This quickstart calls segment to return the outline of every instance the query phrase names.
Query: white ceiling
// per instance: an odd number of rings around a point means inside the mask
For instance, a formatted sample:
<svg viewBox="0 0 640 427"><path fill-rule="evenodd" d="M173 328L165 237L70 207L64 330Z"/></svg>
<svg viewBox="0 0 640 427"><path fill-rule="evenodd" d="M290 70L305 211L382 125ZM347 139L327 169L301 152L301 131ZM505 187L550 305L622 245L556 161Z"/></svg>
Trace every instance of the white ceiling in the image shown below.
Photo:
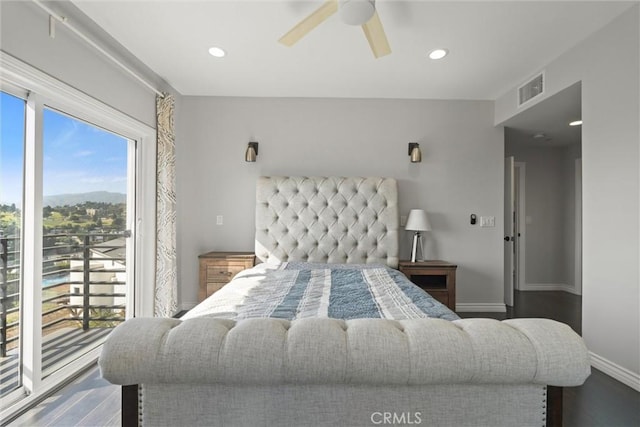
<svg viewBox="0 0 640 427"><path fill-rule="evenodd" d="M343 24L338 15L332 16L291 48L278 44L277 39L321 4L323 0L271 1L201 1L184 0L162 1L99 1L75 0L76 6L183 95L218 96L319 97L445 99L495 99L523 81L540 68L606 24L636 2L588 1L486 2L377 0L376 5L393 53L379 59L374 59L361 29ZM437 46L450 49L450 56L438 62L426 58L426 53ZM223 47L229 54L221 59L210 56L207 51L213 45Z"/></svg>

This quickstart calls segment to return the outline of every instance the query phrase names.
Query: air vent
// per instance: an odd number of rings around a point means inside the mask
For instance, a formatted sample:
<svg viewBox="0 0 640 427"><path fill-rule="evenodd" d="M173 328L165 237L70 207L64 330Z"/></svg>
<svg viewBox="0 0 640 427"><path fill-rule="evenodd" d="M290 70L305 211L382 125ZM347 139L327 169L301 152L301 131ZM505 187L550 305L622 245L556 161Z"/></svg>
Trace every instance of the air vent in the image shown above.
<svg viewBox="0 0 640 427"><path fill-rule="evenodd" d="M519 86L518 92L519 98L518 103L518 107L526 103L536 97L540 95L544 92L544 73L541 73L535 77L531 80L520 87Z"/></svg>

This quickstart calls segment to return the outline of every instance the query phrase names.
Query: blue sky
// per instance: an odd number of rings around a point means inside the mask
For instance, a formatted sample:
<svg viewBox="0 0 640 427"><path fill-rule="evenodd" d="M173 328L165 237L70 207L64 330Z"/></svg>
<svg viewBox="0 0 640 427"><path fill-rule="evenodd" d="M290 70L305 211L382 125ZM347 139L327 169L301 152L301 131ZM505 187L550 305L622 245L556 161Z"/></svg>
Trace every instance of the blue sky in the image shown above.
<svg viewBox="0 0 640 427"><path fill-rule="evenodd" d="M14 203L18 204L21 199L21 179L23 167L23 150L22 143L18 142L24 140L24 101L8 95L3 92L0 98L0 204L7 204Z"/></svg>
<svg viewBox="0 0 640 427"><path fill-rule="evenodd" d="M53 110L45 109L43 131L44 150L43 155L44 170L43 181L43 192L45 196L50 195L96 191L106 191L126 193L127 161L127 149L128 141L124 138L78 120L68 117ZM24 101L2 92L0 100L0 204L21 203L22 188L24 129Z"/></svg>

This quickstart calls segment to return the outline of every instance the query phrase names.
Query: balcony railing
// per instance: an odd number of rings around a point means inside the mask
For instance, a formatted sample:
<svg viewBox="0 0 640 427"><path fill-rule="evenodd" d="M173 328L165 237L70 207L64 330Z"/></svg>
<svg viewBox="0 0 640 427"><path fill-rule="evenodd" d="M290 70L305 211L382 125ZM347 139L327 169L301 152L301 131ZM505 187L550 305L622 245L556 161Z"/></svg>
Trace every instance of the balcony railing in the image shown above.
<svg viewBox="0 0 640 427"><path fill-rule="evenodd" d="M72 328L87 331L92 328L109 328L124 320L126 312L126 282L125 233L77 233L75 234L49 234L44 236L43 254L42 315L42 330L43 336L53 333L62 328ZM26 284L21 284L20 271L20 241L18 237L0 237L1 250L0 255L0 352L2 357L18 345L20 330L20 288Z"/></svg>

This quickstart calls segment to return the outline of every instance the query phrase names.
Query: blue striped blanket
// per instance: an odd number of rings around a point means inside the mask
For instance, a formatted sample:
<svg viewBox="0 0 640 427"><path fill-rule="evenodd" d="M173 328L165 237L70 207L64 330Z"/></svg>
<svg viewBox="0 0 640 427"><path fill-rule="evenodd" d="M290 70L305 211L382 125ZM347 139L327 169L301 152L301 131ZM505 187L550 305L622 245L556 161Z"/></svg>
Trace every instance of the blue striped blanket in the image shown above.
<svg viewBox="0 0 640 427"><path fill-rule="evenodd" d="M454 320L459 318L455 313L413 284L399 271L380 265L358 265L318 264L292 262L283 264L280 269L274 270L261 277L259 286L253 287L237 310L237 319L263 317L281 318L290 320L309 317L325 317L343 319L370 318L387 318L396 320L427 317Z"/></svg>

